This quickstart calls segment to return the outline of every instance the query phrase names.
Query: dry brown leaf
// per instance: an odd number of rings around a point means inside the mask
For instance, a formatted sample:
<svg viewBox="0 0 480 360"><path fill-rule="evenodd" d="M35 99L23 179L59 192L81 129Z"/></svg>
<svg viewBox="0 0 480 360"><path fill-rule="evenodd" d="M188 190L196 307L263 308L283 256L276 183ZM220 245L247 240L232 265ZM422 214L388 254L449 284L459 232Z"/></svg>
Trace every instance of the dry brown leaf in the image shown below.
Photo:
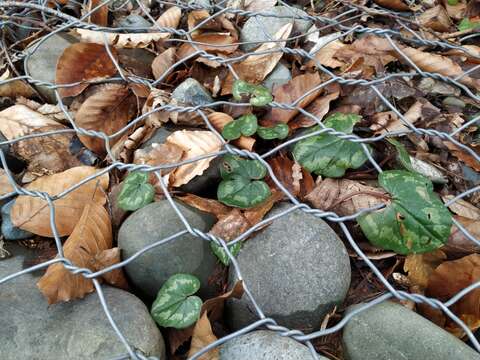
<svg viewBox="0 0 480 360"><path fill-rule="evenodd" d="M99 271L103 269L118 263L121 262L121 250L117 247L113 248L110 248L97 253L95 255L93 259L91 259L91 271ZM109 284L116 287L124 289L128 289L128 283L122 269L116 269L106 273L102 275L103 280Z"/></svg>
<svg viewBox="0 0 480 360"><path fill-rule="evenodd" d="M238 39L228 33L205 33L195 37L196 46L200 49L209 52L229 54L233 53L238 47L237 41ZM184 43L179 47L178 52L178 58L183 59L189 56L197 51L193 46L187 43Z"/></svg>
<svg viewBox="0 0 480 360"><path fill-rule="evenodd" d="M305 110L310 114L316 117L320 121L327 115L330 110L330 103L338 98L340 94L340 86L337 84L332 84L323 89L325 93L318 97L311 103L307 106ZM304 127L309 127L317 124L317 122L310 117L302 113L301 113L288 123L290 129L293 130Z"/></svg>
<svg viewBox="0 0 480 360"><path fill-rule="evenodd" d="M22 97L30 98L36 94L32 87L29 84L22 80L17 80L13 81L7 82L0 85L0 97L9 97L13 98ZM7 80L11 79L11 77L9 69L6 69L0 77L0 82L3 82Z"/></svg>
<svg viewBox="0 0 480 360"><path fill-rule="evenodd" d="M75 116L75 121L78 126L87 130L101 131L108 135L114 134L125 126L137 113L137 103L136 99L127 86L120 84L106 84L98 87L96 92L91 95L83 102ZM95 152L101 154L105 153L105 141L100 138L82 135L78 137L86 147ZM110 139L110 146L114 145L120 138Z"/></svg>
<svg viewBox="0 0 480 360"><path fill-rule="evenodd" d="M287 83L283 85L275 87L272 94L275 102L291 105L300 98L302 98L298 103L294 104L295 107L303 109L311 103L322 91L322 89L312 90L320 85L321 81L319 73L315 72L316 73L307 73L295 77ZM296 116L300 111L296 109L292 110L286 110L278 108L273 108L270 113L262 124L264 125L272 123L287 123Z"/></svg>
<svg viewBox="0 0 480 360"><path fill-rule="evenodd" d="M449 209L456 214L469 219L474 220L480 220L480 209L466 201L462 199L460 199L449 205ZM449 201L455 197L452 195L442 195L442 199L445 203Z"/></svg>
<svg viewBox="0 0 480 360"><path fill-rule="evenodd" d="M268 162L271 167L273 172L282 185L294 196L302 199L314 189L314 181L310 173L301 168L298 169L299 165L284 155L278 155L268 160ZM276 186L272 179L269 176L266 180L270 187L274 188ZM298 185L294 184L298 181Z"/></svg>
<svg viewBox="0 0 480 360"><path fill-rule="evenodd" d="M467 86L476 89L480 89L480 79L475 79L467 75L462 77L464 70L456 63L447 57L429 52L428 53L411 47L405 47L400 50L419 68L424 71L440 74L447 77L454 78L462 76L458 81ZM401 54L395 52L395 56L400 60L404 60Z"/></svg>
<svg viewBox="0 0 480 360"><path fill-rule="evenodd" d="M147 98L143 106L142 110L142 114L144 114L160 107L166 105L170 102L170 94L164 90L153 88ZM157 128L168 122L170 117L170 112L164 110L156 111L147 116L145 122L147 126Z"/></svg>
<svg viewBox="0 0 480 360"><path fill-rule="evenodd" d="M99 8L92 13L88 18L89 22L97 25L105 27L108 26L108 4L104 4ZM89 12L93 9L100 5L103 1L101 0L89 0L87 4L86 11L87 12Z"/></svg>
<svg viewBox="0 0 480 360"><path fill-rule="evenodd" d="M171 47L160 54L153 60L152 65L152 72L156 80L163 76L167 75L167 71L175 62L175 57L176 49L175 47Z"/></svg>
<svg viewBox="0 0 480 360"><path fill-rule="evenodd" d="M430 276L426 293L427 296L436 298L444 302L448 300L465 288L474 283L480 280L480 254L473 254L457 260L449 261L445 261L434 270ZM454 314L464 321L472 331L480 327L480 288L471 291L450 307ZM446 318L446 329L458 336L462 336L463 332L456 324L448 318Z"/></svg>
<svg viewBox="0 0 480 360"><path fill-rule="evenodd" d="M79 35L82 42L99 44L103 45L106 41L107 44L116 48L144 48L148 46L152 43L169 37L171 33L163 32L139 33L130 33L126 34L112 33L78 28L74 31Z"/></svg>
<svg viewBox="0 0 480 360"><path fill-rule="evenodd" d="M468 255L474 253L480 253L480 246L475 243L468 238L456 225L453 225L451 231L447 244L442 248L450 257L456 257ZM470 234L477 239L480 239L480 223L477 219L473 220L465 217L459 216L454 216L455 220L457 220L468 232Z"/></svg>
<svg viewBox="0 0 480 360"><path fill-rule="evenodd" d="M272 38L274 40L285 40L285 41L273 42L267 42L263 44L242 62L233 65L235 71L239 78L250 83L257 84L264 80L267 75L273 70L283 55L283 52L278 50L285 46L287 37L288 38L292 30L293 24L290 23L283 26ZM231 93L232 86L235 79L231 73L229 73L223 84L221 95L226 95ZM264 52L268 52L265 54L261 54Z"/></svg>
<svg viewBox="0 0 480 360"><path fill-rule="evenodd" d="M93 201L101 205L105 204L106 198L104 191L108 188L109 179L108 172L83 184L79 187L60 198L54 201L55 211L55 221L59 236L65 236L71 234L87 203ZM46 237L54 237L50 225L50 209L47 202L39 198L25 195L21 195L16 200L12 208L11 217L14 225L38 235ZM70 188L77 185L88 177L92 176L98 172L96 168L85 166L70 168L62 173L41 177L24 187L28 190L45 192L52 196L57 195Z"/></svg>
<svg viewBox="0 0 480 360"><path fill-rule="evenodd" d="M64 256L72 262L76 267L87 268L93 271L100 270L106 266L100 267L99 259L108 259L107 263L102 264L107 266L119 261L120 257L118 252L110 253L114 256L102 255L102 252L111 248L112 244L112 232L111 223L109 215L103 206L94 202L90 202L85 205L82 214L71 234L63 246L64 252ZM46 272L39 281L37 285L50 304L82 298L87 294L94 291L94 286L92 280L86 278L80 274L73 274L65 268L62 263L57 263L49 266ZM108 273L110 280L115 280L113 273L121 273L121 268ZM125 285L125 280L122 276L117 274L116 277L122 277Z"/></svg>
<svg viewBox="0 0 480 360"><path fill-rule="evenodd" d="M1 196L5 195L14 191L14 189L12 185L11 185L7 175L4 169L2 168L0 168L0 196Z"/></svg>
<svg viewBox="0 0 480 360"><path fill-rule="evenodd" d="M383 7L394 10L401 11L409 11L410 9L408 5L404 2L401 0L374 0L374 2Z"/></svg>
<svg viewBox="0 0 480 360"><path fill-rule="evenodd" d="M150 150L146 149L139 149L135 151L134 156L134 164L144 164L154 166L177 163L181 160L184 152L182 148L177 145L172 143L167 143L163 144L153 143ZM167 173L170 171L162 171L162 175Z"/></svg>
<svg viewBox="0 0 480 360"><path fill-rule="evenodd" d="M381 189L365 185L357 181L346 179L337 179L327 178L316 185L313 191L305 197L316 208L327 211L333 211L341 216L347 216L352 215L363 209L371 208L377 205L386 203L389 198L386 192Z"/></svg>
<svg viewBox="0 0 480 360"><path fill-rule="evenodd" d="M222 148L222 142L212 131L198 131L182 130L180 131L176 131L169 136L167 138L165 143L170 143L179 146L185 152L181 160L184 161L195 158L200 156L217 152ZM195 176L200 175L207 169L210 163L216 156L213 156L193 162L193 163L183 165L177 168L170 179L172 187L178 187L187 183L195 177Z"/></svg>
<svg viewBox="0 0 480 360"><path fill-rule="evenodd" d="M200 210L211 214L218 218L222 216L227 215L231 210L231 208L224 205L218 201L213 199L202 198L202 197L192 194L184 194L186 195L177 196L178 199L187 204L195 208Z"/></svg>
<svg viewBox="0 0 480 360"><path fill-rule="evenodd" d="M193 331L190 349L188 354L189 358L202 349L206 346L212 343L217 340L217 339L213 333L211 325L206 312L205 312L196 323ZM219 352L219 348L215 348L197 358L200 360L220 360Z"/></svg>
<svg viewBox="0 0 480 360"><path fill-rule="evenodd" d="M208 115L208 119L215 129L221 133L225 125L234 120L230 115L224 113L218 112L214 112ZM254 137L249 137L241 136L239 139L232 141L234 145L242 149L245 149L251 152L256 141Z"/></svg>
<svg viewBox="0 0 480 360"><path fill-rule="evenodd" d="M243 281L239 279L234 285L231 290L225 293L214 298L209 299L204 302L202 306L201 313L207 313L212 322L220 320L222 316L224 307L225 301L232 298L240 299L243 295L244 291L243 285Z"/></svg>
<svg viewBox="0 0 480 360"><path fill-rule="evenodd" d="M81 165L81 162L71 153L70 148L74 136L71 132L52 135L35 137L14 143L11 147L14 153L20 158L24 160L28 163L27 176L33 178L46 174L60 172L72 167ZM67 129L67 127L31 109L24 105L14 105L0 112L0 131L9 141L23 136L52 131L63 130Z"/></svg>
<svg viewBox="0 0 480 360"><path fill-rule="evenodd" d="M426 10L418 16L418 22L423 26L439 32L446 32L450 30L452 23L445 9L442 5L438 5L434 7Z"/></svg>
<svg viewBox="0 0 480 360"><path fill-rule="evenodd" d="M60 87L58 90L61 97L69 97L78 95L89 86L88 81L95 81L108 78L117 73L117 69L111 59L104 45L92 43L75 43L66 48L58 60L56 68L56 79L55 81L57 85L69 84L82 82L76 86ZM111 52L115 61L118 61L118 56L115 48L110 48Z"/></svg>
<svg viewBox="0 0 480 360"><path fill-rule="evenodd" d="M464 163L468 166L472 168L477 171L480 171L480 162L474 158L471 154L467 153L466 151L459 147L449 141L443 141L443 144L449 149L451 154Z"/></svg>
<svg viewBox="0 0 480 360"><path fill-rule="evenodd" d="M307 68L314 67L316 66L316 61L322 65L328 67L333 68L337 68L345 65L345 62L335 59L335 55L338 51L346 46L345 44L338 40L333 41L328 43L322 47L316 52L314 54L314 60L310 60L306 65Z"/></svg>
<svg viewBox="0 0 480 360"><path fill-rule="evenodd" d="M410 254L405 258L404 267L404 271L408 273L408 278L411 285L418 287L415 289L423 291L428 285L429 278L434 269L446 260L448 256L441 250L439 249L431 252L420 254Z"/></svg>
<svg viewBox="0 0 480 360"><path fill-rule="evenodd" d="M156 20L156 24L160 27L176 29L178 26L180 22L181 16L181 10L180 8L176 6L172 6L160 15L160 17ZM169 33L166 37L170 37Z"/></svg>

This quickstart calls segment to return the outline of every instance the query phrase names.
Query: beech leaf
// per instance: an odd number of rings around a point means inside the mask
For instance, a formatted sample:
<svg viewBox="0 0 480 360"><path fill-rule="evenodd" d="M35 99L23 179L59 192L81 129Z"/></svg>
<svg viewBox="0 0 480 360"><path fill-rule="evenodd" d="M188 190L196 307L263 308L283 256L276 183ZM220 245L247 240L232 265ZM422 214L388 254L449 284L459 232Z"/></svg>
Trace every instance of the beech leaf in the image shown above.
<svg viewBox="0 0 480 360"><path fill-rule="evenodd" d="M356 169L363 165L367 159L362 147L359 143L341 139L336 136L325 133L301 140L296 143L293 150L293 156L298 163L307 170L316 174L328 177L340 177L344 175L346 169L351 168ZM325 126L348 134L352 133L354 124L361 119L360 115L337 113L328 117L325 121ZM321 129L319 126L315 126L311 131L317 131Z"/></svg>
<svg viewBox="0 0 480 360"><path fill-rule="evenodd" d="M101 270L98 259L106 256L102 252L111 250L112 242L112 229L109 215L103 206L92 201L85 205L81 216L71 234L64 244L64 256L68 259L76 266L82 268L88 268L93 271ZM49 304L81 298L95 289L92 280L86 278L81 274L74 274L64 267L62 263L56 263L49 266L46 272L39 281L37 285L47 299ZM110 275L106 278L110 280L118 281L117 285L125 286L126 282L121 272L121 269L117 269L103 275ZM115 262L109 261L107 265L111 265ZM120 261L119 255L114 260Z"/></svg>
<svg viewBox="0 0 480 360"><path fill-rule="evenodd" d="M102 205L106 202L106 196L104 192L107 188L109 183L109 178L108 174L104 174L96 178L85 183L58 199L53 203L55 207L55 222L59 236L65 236L71 234L78 220L82 215L85 205L92 201ZM25 195L20 195L16 200L13 206L11 215L12 221L15 226L41 236L50 237L54 237L50 225L50 209L47 202L39 198ZM44 192L52 196L59 194L83 181L87 178L96 174L98 170L92 167L84 166L69 169L61 173L48 176L43 176L24 187L28 190Z"/></svg>
<svg viewBox="0 0 480 360"><path fill-rule="evenodd" d="M61 87L58 90L61 97L69 97L78 95L89 86L88 81L95 81L109 78L117 73L117 69L103 44L87 43L75 43L66 48L58 60L56 70L56 84L59 85L81 82L81 83L73 86ZM115 49L111 47L110 51L115 61L118 61L118 56Z"/></svg>
<svg viewBox="0 0 480 360"><path fill-rule="evenodd" d="M200 282L195 276L188 274L175 274L168 279L163 285L159 291L155 300L152 305L151 312L152 316L159 326L166 327L172 327L178 329L186 328L195 323L199 317L202 304L202 300L197 296L192 296L200 289Z"/></svg>
<svg viewBox="0 0 480 360"><path fill-rule="evenodd" d="M376 246L388 250L392 250L400 254L420 253L432 251L442 246L447 242L452 224L452 215L433 191L433 186L430 180L419 174L401 170L383 171L379 176L379 185L392 195L391 203L383 209L360 216L357 220L363 232L371 243Z"/></svg>
<svg viewBox="0 0 480 360"><path fill-rule="evenodd" d="M205 311L195 325L193 332L190 348L188 355L190 357L202 349L206 346L212 343L217 340L217 339L213 333L211 325L206 312ZM220 360L218 348L214 348L198 358L200 360Z"/></svg>
<svg viewBox="0 0 480 360"><path fill-rule="evenodd" d="M143 207L154 200L155 190L153 186L148 181L149 177L148 173L136 171L129 174L124 181L122 189L118 196L118 204L121 209L128 211L134 211Z"/></svg>

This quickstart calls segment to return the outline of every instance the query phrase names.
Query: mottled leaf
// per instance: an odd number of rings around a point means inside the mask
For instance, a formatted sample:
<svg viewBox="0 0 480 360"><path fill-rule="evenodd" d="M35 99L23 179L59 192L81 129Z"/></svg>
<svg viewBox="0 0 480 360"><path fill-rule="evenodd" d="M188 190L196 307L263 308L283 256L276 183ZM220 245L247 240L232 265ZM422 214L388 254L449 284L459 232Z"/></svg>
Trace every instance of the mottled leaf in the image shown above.
<svg viewBox="0 0 480 360"><path fill-rule="evenodd" d="M128 211L134 211L143 207L153 201L155 193L154 187L148 182L148 173L135 171L129 174L124 181L122 189L118 197L118 204L121 209Z"/></svg>
<svg viewBox="0 0 480 360"><path fill-rule="evenodd" d="M247 137L253 135L257 130L258 125L256 116L252 114L243 115L235 120L226 124L222 131L222 136L227 140L234 140L240 138L242 135Z"/></svg>
<svg viewBox="0 0 480 360"><path fill-rule="evenodd" d="M363 165L367 159L367 157L360 144L347 140L343 140L336 136L324 133L301 140L296 143L293 150L293 155L296 161L307 170L326 177L340 177L344 175L346 169L351 168L356 169ZM337 113L328 117L325 121L325 126L347 134L352 133L354 124L361 119L360 115ZM310 131L317 131L321 129L318 125Z"/></svg>
<svg viewBox="0 0 480 360"><path fill-rule="evenodd" d="M263 126L258 127L257 132L258 136L266 140L280 139L284 139L288 136L289 130L289 126L283 123L280 123L272 127L261 127Z"/></svg>
<svg viewBox="0 0 480 360"><path fill-rule="evenodd" d="M159 291L151 309L152 316L159 326L166 327L172 327L178 329L182 329L191 325L197 321L199 317L202 304L202 300L197 296L192 296L200 289L200 282L195 276L188 274L175 274L168 279L163 285Z"/></svg>
<svg viewBox="0 0 480 360"><path fill-rule="evenodd" d="M219 260L226 266L228 266L230 262L230 258L224 248L220 245L218 245L212 241L211 240L210 245L212 251ZM238 242L232 245L228 245L228 248L231 254L235 257L239 252L241 248L242 242Z"/></svg>
<svg viewBox="0 0 480 360"><path fill-rule="evenodd" d="M421 175L401 170L385 171L379 175L379 185L392 195L391 203L383 209L361 216L357 220L363 232L372 244L383 249L392 250L400 254L421 253L434 250L444 245L448 239L452 222L452 215L433 191L433 186L430 180Z"/></svg>

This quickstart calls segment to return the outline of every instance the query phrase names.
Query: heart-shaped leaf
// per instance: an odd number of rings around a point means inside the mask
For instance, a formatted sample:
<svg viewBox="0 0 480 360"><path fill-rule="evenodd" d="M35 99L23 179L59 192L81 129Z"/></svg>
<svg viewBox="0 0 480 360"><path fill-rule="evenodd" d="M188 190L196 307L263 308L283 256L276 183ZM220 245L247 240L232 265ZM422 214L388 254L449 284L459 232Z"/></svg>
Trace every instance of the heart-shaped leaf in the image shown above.
<svg viewBox="0 0 480 360"><path fill-rule="evenodd" d="M250 114L246 114L233 121L232 121L225 125L222 131L222 136L227 140L234 140L239 138L243 135L244 136L252 136L257 130L258 124L256 115Z"/></svg>
<svg viewBox="0 0 480 360"><path fill-rule="evenodd" d="M289 132L289 128L287 124L281 123L280 123L272 127L258 127L257 132L257 133L261 138L266 140L279 139L283 139L287 137Z"/></svg>
<svg viewBox="0 0 480 360"><path fill-rule="evenodd" d="M210 245L212 251L221 262L226 266L228 266L230 262L230 259L225 250L221 245L218 245L212 241L211 240ZM231 254L235 257L239 252L241 248L241 242L238 242L232 245L228 245L228 248Z"/></svg>
<svg viewBox="0 0 480 360"><path fill-rule="evenodd" d="M371 243L375 246L394 251L400 254L420 253L434 250L444 245L448 240L452 223L452 218L451 214L434 192L432 182L422 175L402 170L385 171L379 175L379 184L393 196L392 201L383 209L360 216L357 220L362 230Z"/></svg>
<svg viewBox="0 0 480 360"><path fill-rule="evenodd" d="M250 104L254 106L264 106L271 102L273 98L270 92L266 87L259 85L254 85L242 80L236 80L233 85L232 90L233 97L237 100L241 100L243 95L250 96Z"/></svg>
<svg viewBox="0 0 480 360"><path fill-rule="evenodd" d="M310 137L297 142L293 150L293 154L297 162L301 164L305 169L316 174L328 177L340 177L344 175L346 169L351 168L356 169L363 165L367 159L367 157L360 144L348 140L344 140L334 135L324 133L319 135ZM325 126L347 134L352 133L354 124L361 119L360 115L337 113L328 117L325 121ZM321 129L319 126L315 126L311 131L317 131Z"/></svg>
<svg viewBox="0 0 480 360"><path fill-rule="evenodd" d="M197 296L192 296L200 289L200 282L195 276L188 274L175 274L166 281L159 291L151 309L151 315L158 325L165 327L172 327L178 329L187 328L198 320L202 304L202 300Z"/></svg>
<svg viewBox="0 0 480 360"><path fill-rule="evenodd" d="M221 167L221 175L223 179L217 190L217 197L219 201L229 206L244 208L249 208L259 204L266 200L271 194L269 187L265 182L260 180L266 175L266 169L260 161L256 160L246 160L236 156L228 155L223 158L223 163Z"/></svg>
<svg viewBox="0 0 480 360"><path fill-rule="evenodd" d="M134 211L143 207L153 201L155 192L154 188L148 181L148 173L136 171L129 174L125 180L118 197L118 206L122 209L128 211Z"/></svg>

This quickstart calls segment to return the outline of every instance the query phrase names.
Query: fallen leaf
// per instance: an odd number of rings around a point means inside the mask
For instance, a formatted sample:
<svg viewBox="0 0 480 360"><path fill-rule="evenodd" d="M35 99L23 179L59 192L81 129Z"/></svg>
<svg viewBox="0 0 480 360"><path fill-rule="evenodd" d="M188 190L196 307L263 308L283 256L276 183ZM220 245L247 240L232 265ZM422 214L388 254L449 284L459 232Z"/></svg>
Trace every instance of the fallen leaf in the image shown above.
<svg viewBox="0 0 480 360"><path fill-rule="evenodd" d="M272 94L275 102L291 105L293 104L297 109L292 110L288 110L277 108L273 108L268 116L260 122L264 126L269 126L265 124L278 123L287 123L296 116L299 112L298 108L303 109L313 101L322 91L322 89L312 90L322 83L318 72L313 73L308 73L301 75L295 77L287 83L281 86L275 87ZM303 98L297 103L296 103L299 98Z"/></svg>
<svg viewBox="0 0 480 360"><path fill-rule="evenodd" d="M223 239L224 241L228 242L236 238L243 233L249 229L253 225L246 218L241 210L237 208L235 208L229 211L226 215L220 215L218 221L214 225L210 231L211 234Z"/></svg>
<svg viewBox="0 0 480 360"><path fill-rule="evenodd" d="M113 248L107 249L96 254L92 261L91 260L92 271L99 271L103 269L118 263L121 262L121 250L117 247ZM128 289L128 283L122 269L116 269L106 273L102 275L103 280L109 284L116 287L124 289Z"/></svg>
<svg viewBox="0 0 480 360"><path fill-rule="evenodd" d="M225 125L235 120L229 115L224 113L218 112L214 112L208 115L208 119L213 126L217 131L221 133ZM251 137L242 136L238 139L231 142L238 147L252 152L254 145L256 141L255 138Z"/></svg>
<svg viewBox="0 0 480 360"><path fill-rule="evenodd" d="M404 267L404 271L408 273L408 277L410 284L417 287L417 289L423 291L427 287L430 276L437 266L444 262L447 258L446 254L442 250L438 249L431 252L420 254L410 254L405 258Z"/></svg>
<svg viewBox="0 0 480 360"><path fill-rule="evenodd" d="M347 179L340 179L326 178L317 184L313 190L305 198L316 208L326 211L332 211L341 216L347 216L352 215L363 209L371 208L380 204L388 203L388 195L383 189L366 185L360 182Z"/></svg>
<svg viewBox="0 0 480 360"><path fill-rule="evenodd" d="M462 199L458 199L458 200L448 206L450 210L456 214L469 219L474 220L480 220L480 209L466 201ZM442 195L442 199L445 203L449 201L455 197L452 195Z"/></svg>
<svg viewBox="0 0 480 360"><path fill-rule="evenodd" d="M343 48L347 46L338 39L338 35L342 34L337 32L320 37L314 40L315 44L313 48L309 52L315 59L309 60L305 66L307 68L312 68L317 66L317 62L324 66L332 68L337 68L345 65L346 63L335 58L336 52Z"/></svg>
<svg viewBox="0 0 480 360"><path fill-rule="evenodd" d="M154 166L177 163L177 162L181 161L183 154L184 150L179 146L175 144L171 143L167 143L161 144L155 143L151 145L151 149L139 149L135 151L134 156L134 164L144 164ZM164 175L170 171L161 170L163 175Z"/></svg>
<svg viewBox="0 0 480 360"><path fill-rule="evenodd" d="M182 12L180 8L176 6L172 6L162 13L156 21L156 24L160 27L175 29L178 27L181 18ZM170 37L169 33L166 37Z"/></svg>
<svg viewBox="0 0 480 360"><path fill-rule="evenodd" d="M286 41L270 42L266 42L263 44L249 56L241 62L233 65L234 70L240 79L253 84L257 84L264 80L267 75L273 70L283 55L283 52L278 50L285 46L286 42L292 30L293 24L290 23L283 26L272 38L272 40L284 40ZM226 95L231 93L233 84L235 79L230 71L224 82L221 95ZM268 52L265 54L261 53Z"/></svg>
<svg viewBox="0 0 480 360"><path fill-rule="evenodd" d="M410 11L410 9L408 5L401 0L374 0L375 3L383 7L394 10L401 11Z"/></svg>
<svg viewBox="0 0 480 360"><path fill-rule="evenodd" d="M205 312L196 323L193 330L191 343L188 355L190 357L196 353L201 350L206 346L217 340L217 339L213 333L211 325L206 312ZM200 360L220 360L219 352L219 348L215 348L197 358Z"/></svg>
<svg viewBox="0 0 480 360"><path fill-rule="evenodd" d="M219 151L223 145L219 138L211 131L197 131L183 130L179 131L176 131L166 138L166 143L174 144L183 149L184 153L181 161L184 161L204 155L214 153ZM182 165L176 169L171 178L171 185L174 187L178 187L187 183L195 177L202 174L208 167L210 163L216 156L213 156L193 162L193 163Z"/></svg>
<svg viewBox="0 0 480 360"><path fill-rule="evenodd" d="M234 285L231 290L223 294L213 298L207 300L202 304L201 314L208 313L209 318L213 322L220 320L223 314L224 305L226 300L233 298L240 299L243 295L244 292L243 281L239 279Z"/></svg>
<svg viewBox="0 0 480 360"><path fill-rule="evenodd" d="M96 81L108 78L116 74L117 70L104 45L92 43L74 43L64 50L57 63L56 70L56 77L55 81L57 85L71 84L81 82L77 85L65 87L60 87L58 90L61 97L69 97L78 95L89 86L89 81ZM118 56L115 48L110 48L113 58L118 62Z"/></svg>
<svg viewBox="0 0 480 360"><path fill-rule="evenodd" d="M148 46L152 43L170 37L170 33L164 32L138 33L128 33L126 34L114 33L77 28L75 30L82 42L99 44L101 45L106 44L118 48L144 48Z"/></svg>
<svg viewBox="0 0 480 360"><path fill-rule="evenodd" d="M468 166L472 168L477 171L480 171L480 162L471 155L461 148L457 146L449 141L443 141L443 144L449 149L451 154L464 163Z"/></svg>
<svg viewBox="0 0 480 360"><path fill-rule="evenodd" d="M55 209L55 222L59 236L65 236L71 234L86 205L93 200L95 202L101 205L105 204L106 198L104 191L108 188L109 178L108 174L104 174L87 182L58 199L53 202ZM53 233L50 225L50 209L47 202L39 198L26 195L20 195L16 200L12 208L11 217L14 225L38 235L46 237L53 237ZM87 178L96 174L98 170L92 167L84 166L70 168L62 173L41 177L24 187L28 190L44 192L52 196L57 195L70 188L79 184Z"/></svg>
<svg viewBox="0 0 480 360"><path fill-rule="evenodd" d="M101 26L105 27L108 26L108 4L103 4L101 7L96 10L88 17L88 21L91 23ZM89 0L86 7L85 12L89 12L98 6L102 3L102 0Z"/></svg>
<svg viewBox="0 0 480 360"><path fill-rule="evenodd" d="M175 57L176 49L175 47L171 47L160 54L153 60L152 65L152 72L156 80L167 74L167 70L175 63Z"/></svg>
<svg viewBox="0 0 480 360"><path fill-rule="evenodd" d="M71 145L74 138L74 133L61 133L59 134L34 137L14 143L11 147L14 153L20 158L24 160L28 163L28 173L33 177L60 172L75 166L81 165L80 161L71 151ZM67 127L31 109L24 105L14 105L0 112L0 131L9 141L24 136L38 134L50 131L56 131L69 129Z"/></svg>
<svg viewBox="0 0 480 360"><path fill-rule="evenodd" d="M162 106L167 105L170 101L170 94L164 90L153 88L147 98L143 106L142 110L142 114L145 114L154 110ZM165 110L160 110L152 113L147 117L145 122L147 126L157 128L168 122L170 117L170 112Z"/></svg>
<svg viewBox="0 0 480 360"><path fill-rule="evenodd" d="M87 98L82 104L76 114L75 119L76 124L83 129L90 130L101 131L108 135L114 134L121 129L136 115L137 109L137 103L136 99L127 86L120 84L105 84L98 87L96 92ZM105 153L105 142L102 138L80 135L79 138L86 147L99 154ZM119 138L110 139L110 146L114 145Z"/></svg>
<svg viewBox="0 0 480 360"><path fill-rule="evenodd" d="M0 168L0 196L1 196L5 195L14 191L14 189L12 185L11 185L7 175L4 169L2 168Z"/></svg>
<svg viewBox="0 0 480 360"><path fill-rule="evenodd" d="M277 1L278 0L244 0L243 3L243 9L248 11L257 12L271 9L276 5Z"/></svg>
<svg viewBox="0 0 480 360"><path fill-rule="evenodd" d="M196 195L187 193L188 194L177 196L178 199L187 204L195 208L200 210L211 214L218 218L227 215L232 209L229 207L224 205L217 200L204 198Z"/></svg>
<svg viewBox="0 0 480 360"><path fill-rule="evenodd" d="M480 254L473 254L457 260L449 261L445 261L434 270L430 276L426 293L427 296L436 298L443 302L449 300L459 292L470 285L480 281ZM462 320L472 331L480 327L480 289L476 288L468 293L450 307L450 310ZM446 329L458 336L463 336L463 330L449 318L446 318Z"/></svg>
<svg viewBox="0 0 480 360"><path fill-rule="evenodd" d="M452 23L445 9L442 5L438 5L433 7L422 12L418 17L418 22L423 26L439 32L446 32L450 30Z"/></svg>
<svg viewBox="0 0 480 360"><path fill-rule="evenodd" d="M93 271L100 270L98 259L101 258L106 259L101 253L111 248L112 244L112 232L111 223L109 215L103 206L92 201L86 204L80 218L73 231L63 246L65 258L69 259L75 266L82 268L87 268ZM74 274L65 268L62 263L56 263L49 266L46 272L39 281L37 285L50 304L82 298L87 294L94 291L95 288L92 280L86 278L81 274ZM107 263L102 265L111 265L116 261L120 260L119 254L111 258ZM116 269L106 274L111 274L107 278L111 280L116 277L111 273L117 273L121 274L122 269ZM123 279L125 285L125 279Z"/></svg>
<svg viewBox="0 0 480 360"><path fill-rule="evenodd" d="M446 245L442 249L446 252L449 257L456 257L468 255L474 253L480 253L480 246L472 241L454 224L452 227L450 236ZM459 216L454 216L454 219L458 221L468 232L470 234L477 239L480 239L480 223L477 219L473 220L465 217Z"/></svg>
<svg viewBox="0 0 480 360"><path fill-rule="evenodd" d="M12 97L10 98L24 97L29 98L35 95L37 93L33 89L29 84L22 80L17 80L6 82L4 81L11 79L11 75L9 69L6 69L0 77L0 83L2 83L0 86L0 97Z"/></svg>
<svg viewBox="0 0 480 360"><path fill-rule="evenodd" d="M423 71L441 74L442 75L453 79L459 77L460 77L459 82L474 89L480 89L480 79L475 79L467 75L464 76L464 70L456 62L445 56L429 52L428 53L411 47L404 47L400 49L415 65ZM395 51L395 56L400 60L405 62L405 60L401 54Z"/></svg>
<svg viewBox="0 0 480 360"><path fill-rule="evenodd" d="M330 103L338 98L340 94L340 86L337 84L333 84L330 86L326 86L323 93L310 103L305 109L306 112L312 115L319 121L323 119L325 115L327 115L330 110ZM300 113L288 123L290 130L294 130L298 128L309 127L317 124L317 121L306 115L302 113Z"/></svg>

